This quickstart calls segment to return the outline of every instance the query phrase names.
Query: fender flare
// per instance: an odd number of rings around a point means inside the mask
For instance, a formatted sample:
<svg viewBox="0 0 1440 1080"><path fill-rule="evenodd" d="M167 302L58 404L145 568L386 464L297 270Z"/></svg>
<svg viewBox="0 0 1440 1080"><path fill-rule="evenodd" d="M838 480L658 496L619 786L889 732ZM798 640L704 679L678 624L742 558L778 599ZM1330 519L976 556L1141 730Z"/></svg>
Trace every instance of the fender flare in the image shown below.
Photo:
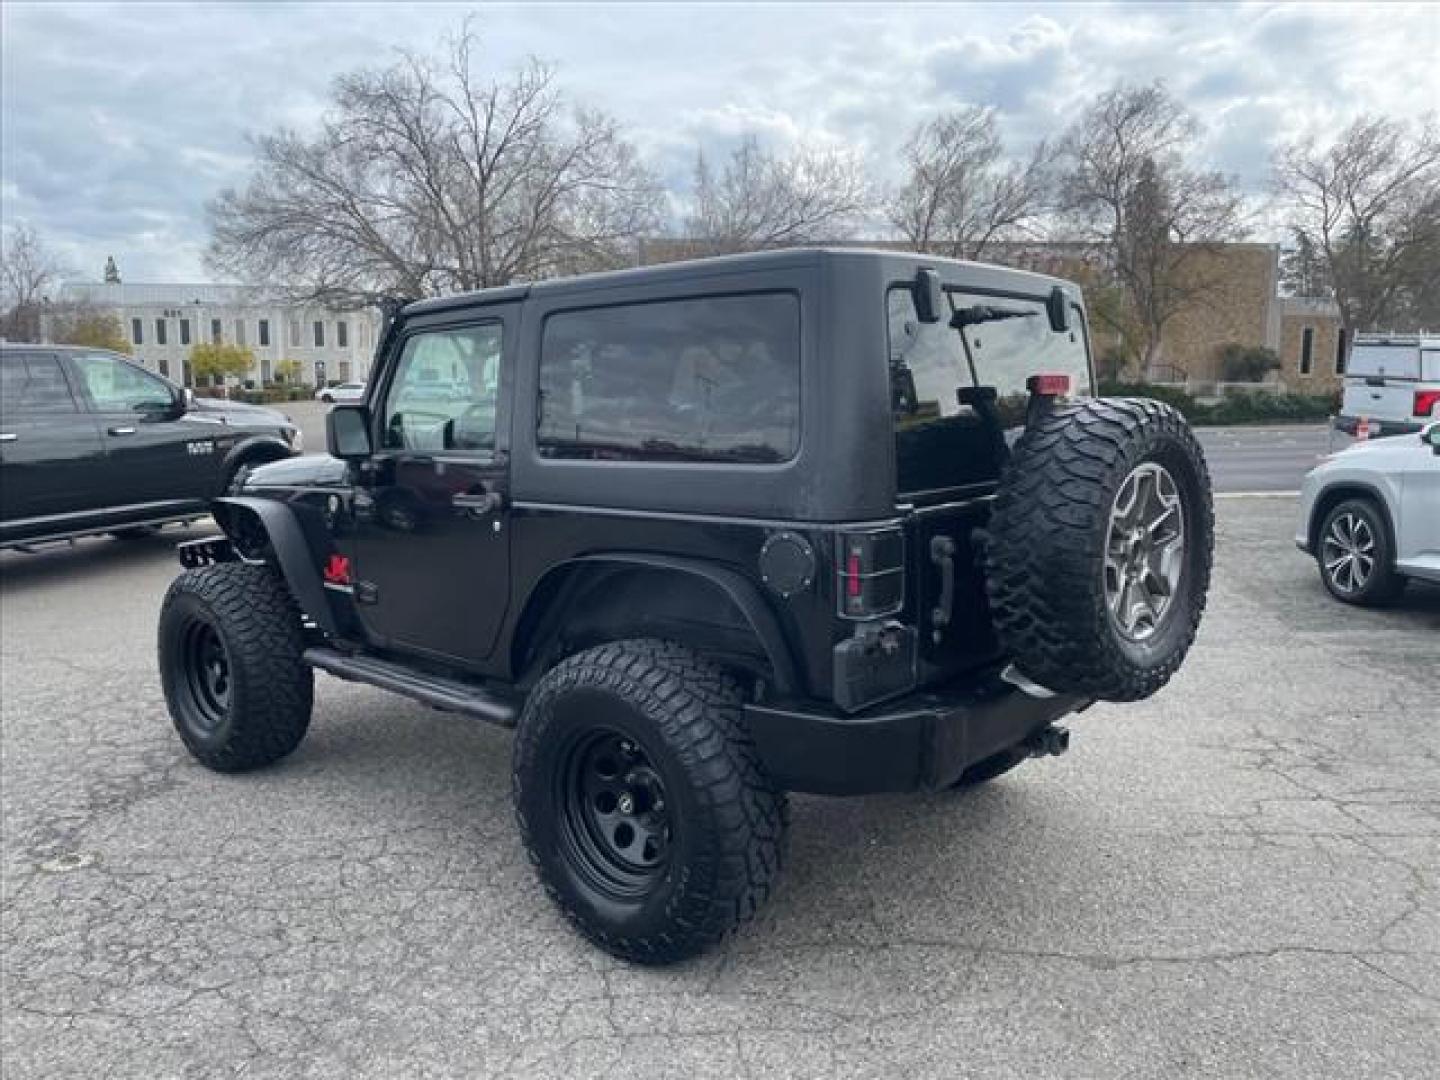
<svg viewBox="0 0 1440 1080"><path fill-rule="evenodd" d="M273 460L292 456L294 452L288 443L279 435L267 434L248 435L236 442L226 453L221 463L220 474L222 479L231 475L242 460L258 449L274 449L278 452Z"/></svg>
<svg viewBox="0 0 1440 1080"><path fill-rule="evenodd" d="M717 588L731 601L755 634L771 666L775 688L784 697L803 695L800 673L776 615L764 601L755 585L737 571L696 559L645 553L620 551L584 555L559 562L549 568L530 592L531 597L554 575L577 566L615 566L683 573Z"/></svg>
<svg viewBox="0 0 1440 1080"><path fill-rule="evenodd" d="M326 593L319 569L314 560L302 526L293 509L276 500L248 497L223 497L213 501L212 514L226 534L230 534L229 519L236 510L252 513L265 529L280 570L292 595L304 613L330 636L339 636L338 624Z"/></svg>

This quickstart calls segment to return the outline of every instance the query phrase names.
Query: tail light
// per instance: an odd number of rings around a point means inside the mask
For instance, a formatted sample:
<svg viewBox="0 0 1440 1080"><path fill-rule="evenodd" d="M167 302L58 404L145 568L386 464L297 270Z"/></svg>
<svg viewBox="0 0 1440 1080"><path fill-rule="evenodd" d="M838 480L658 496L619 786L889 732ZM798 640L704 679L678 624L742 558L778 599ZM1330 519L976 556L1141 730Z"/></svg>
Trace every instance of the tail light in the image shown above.
<svg viewBox="0 0 1440 1080"><path fill-rule="evenodd" d="M1420 417L1429 417L1440 402L1440 389L1414 390L1414 398L1413 415Z"/></svg>
<svg viewBox="0 0 1440 1080"><path fill-rule="evenodd" d="M1071 391L1071 380L1069 374L1059 373L1038 373L1030 376L1026 381L1026 389L1033 395L1040 397L1068 396Z"/></svg>
<svg viewBox="0 0 1440 1080"><path fill-rule="evenodd" d="M838 575L837 604L838 613L842 618L861 620L893 614L903 608L905 592L904 535L898 528L838 534L836 544L836 562Z"/></svg>

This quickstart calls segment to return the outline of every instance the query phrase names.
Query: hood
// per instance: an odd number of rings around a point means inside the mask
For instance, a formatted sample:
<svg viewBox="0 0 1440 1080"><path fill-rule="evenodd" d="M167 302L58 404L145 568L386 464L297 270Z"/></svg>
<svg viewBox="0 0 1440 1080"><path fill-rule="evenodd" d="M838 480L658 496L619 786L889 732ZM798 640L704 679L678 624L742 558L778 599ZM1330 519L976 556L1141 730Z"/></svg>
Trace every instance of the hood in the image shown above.
<svg viewBox="0 0 1440 1080"><path fill-rule="evenodd" d="M1426 448L1421 433L1406 433L1398 435L1378 437L1356 442L1331 456L1330 461L1336 459L1353 461L1373 459L1376 455L1400 453L1418 447Z"/></svg>
<svg viewBox="0 0 1440 1080"><path fill-rule="evenodd" d="M309 454L280 460L254 467L247 474L244 485L246 491L262 488L325 487L346 487L346 461L324 454Z"/></svg>
<svg viewBox="0 0 1440 1080"><path fill-rule="evenodd" d="M187 412L216 419L226 423L260 423L280 426L288 425L292 422L280 411L268 407L224 399L193 397L187 402Z"/></svg>

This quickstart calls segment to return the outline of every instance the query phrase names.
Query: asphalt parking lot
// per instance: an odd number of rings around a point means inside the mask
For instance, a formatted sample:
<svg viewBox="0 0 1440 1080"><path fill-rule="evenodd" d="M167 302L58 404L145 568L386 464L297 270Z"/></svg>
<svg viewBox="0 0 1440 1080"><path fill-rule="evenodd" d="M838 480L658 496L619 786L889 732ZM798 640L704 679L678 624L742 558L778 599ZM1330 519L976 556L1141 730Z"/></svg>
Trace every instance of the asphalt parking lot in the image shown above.
<svg viewBox="0 0 1440 1080"><path fill-rule="evenodd" d="M320 676L312 734L293 757L266 772L224 778L194 765L169 731L152 659L155 612L173 568L172 534L129 544L99 539L33 556L0 555L0 778L3 782L3 1075L10 1077L816 1076L1423 1077L1440 1068L1440 589L1413 587L1394 610L1358 612L1332 602L1291 542L1292 498L1221 500L1217 572L1209 610L1190 662L1161 696L1135 707L1098 706L1075 720L1073 750L964 795L795 800L789 867L777 897L754 925L716 954L673 970L636 970L593 951L566 928L534 882L515 835L509 805L509 734Z"/></svg>

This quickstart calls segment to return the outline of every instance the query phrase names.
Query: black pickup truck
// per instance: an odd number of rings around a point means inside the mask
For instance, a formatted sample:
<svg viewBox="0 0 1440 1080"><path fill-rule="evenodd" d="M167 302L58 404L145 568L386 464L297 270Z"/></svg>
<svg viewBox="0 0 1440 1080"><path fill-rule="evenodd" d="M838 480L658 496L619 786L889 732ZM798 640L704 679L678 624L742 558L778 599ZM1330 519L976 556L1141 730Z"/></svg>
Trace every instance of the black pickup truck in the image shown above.
<svg viewBox="0 0 1440 1080"><path fill-rule="evenodd" d="M47 541L104 533L133 537L169 522L192 519L208 512L209 501L228 489L241 469L290 456L301 448L300 430L283 415L268 409L191 397L186 391L113 352L73 346L6 344L0 347L0 548L24 548Z"/></svg>

